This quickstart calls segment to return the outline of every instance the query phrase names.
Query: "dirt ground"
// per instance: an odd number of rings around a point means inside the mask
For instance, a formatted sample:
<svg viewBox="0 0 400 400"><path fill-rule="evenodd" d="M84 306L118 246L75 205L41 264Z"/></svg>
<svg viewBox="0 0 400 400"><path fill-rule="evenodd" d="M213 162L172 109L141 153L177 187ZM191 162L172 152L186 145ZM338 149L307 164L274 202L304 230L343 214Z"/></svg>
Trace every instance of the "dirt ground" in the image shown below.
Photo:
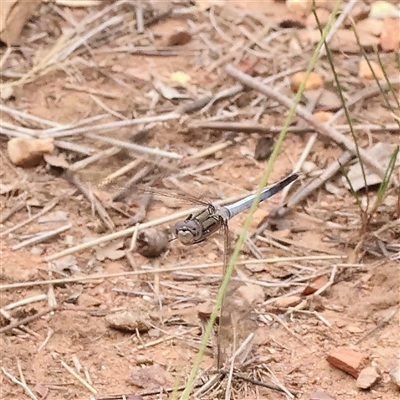
<svg viewBox="0 0 400 400"><path fill-rule="evenodd" d="M54 207L42 216L56 219L37 219L1 237L1 325L1 358L0 391L2 399L35 399L11 378L23 380L38 399L158 399L171 397L169 388L184 386L200 343L205 324L199 317L202 310L209 311L219 287L224 243L220 234L196 246L185 247L173 240L168 251L156 258L147 258L132 250L127 258L120 245L105 249L89 248L47 263L45 257L111 232L88 199L66 180L55 165L43 162L34 168L17 168L7 159L7 136L0 135L2 185L22 181L16 190L0 195L1 217L20 204L0 227L0 234L54 203ZM399 293L399 223L374 236L374 232L399 218L393 191L363 232L359 208L338 174L289 211L286 217L245 244L239 256L238 277L249 282L256 293L261 293L253 310L258 324L251 353L257 358L239 374L274 385L277 381L299 399L399 399L399 387L390 381L389 371L400 364ZM134 36L135 7L126 4L109 12L102 20L123 14L126 22L103 32L96 42L80 47L67 62L14 88L14 96L1 104L53 122L73 125L89 117L108 114L93 124L159 115L173 111L186 102L187 98L164 98L173 85L170 75L180 70L191 80L174 90L198 99L238 83L224 72L225 64L239 65L241 70L252 70L258 52L229 56L229 50L239 51L235 43L247 44L243 23L237 36L231 19L216 7L214 18L206 10L189 17L169 16L144 28L146 33ZM257 188L267 162L253 157L262 134L194 128L189 125L203 121L234 121L282 127L287 110L259 94L250 89L174 121L127 126L96 134L190 156L214 145L230 141L228 145L204 157L179 160L154 157L128 150L96 160L78 173L79 179L97 195L111 218L114 231L122 230L138 211L137 195L112 204L110 198L132 175L149 166L148 173L140 183L149 184L156 175L174 176L183 190L216 199L244 195ZM9 57L8 71L26 72L36 57L55 44L62 30L104 8L57 8L44 3L21 34L21 43L43 32L47 33ZM254 75L264 77L306 67L314 47L307 46L293 55L288 45L293 29L280 28L279 41L271 40L271 57L259 58ZM355 378L330 365L326 359L331 350L344 347L361 352L381 373L381 380L368 390L358 389ZM292 171L313 131L287 134L269 181L274 182ZM394 120L380 94L361 101L351 112L355 123L388 124ZM296 183L296 189L314 178L344 151L335 144L324 142L318 138L307 160L316 168ZM335 63L349 98L371 84L359 81L356 67L361 55L335 53ZM289 395L234 378L231 399L290 399ZM359 146L366 148L376 142L399 144L399 131L358 131ZM110 327L110 317L128 309L147 326L123 331ZM189 206L166 201L151 203L143 222L167 216ZM60 227L70 222L71 228L46 241L13 250L14 246L40 232ZM215 370L215 342L210 343L202 360L197 389ZM95 183L140 156L143 163L114 183L100 187ZM112 145L82 134L60 139L104 152ZM282 198L279 194L258 207L250 229L251 235ZM4 112L1 120L36 130L50 127L38 122L13 117ZM231 246L235 243L247 215L239 215L230 222ZM88 156L58 147L56 155L62 154L70 165ZM224 398L226 380L197 398ZM317 285L314 278L321 277L327 288L317 295L304 295L304 287ZM396 74L396 58L389 53L381 55L389 77ZM275 302L294 295L303 305L297 311ZM271 84L290 97L289 76L283 76ZM332 77L327 60L322 58L316 69L327 81ZM6 310L9 304L38 295L38 301ZM10 323L32 316L32 322L7 330ZM170 39L177 31L192 32L186 45L183 37ZM282 7L265 15L279 20ZM150 55L151 50L165 48L167 54ZM140 140L134 134L144 127L148 129ZM89 387L80 382L67 367L76 372ZM169 2L156 6L167 11ZM346 124L343 115L336 123ZM158 179L153 185L164 189ZM143 49L133 55L134 46ZM58 278L56 283L41 282Z"/></svg>

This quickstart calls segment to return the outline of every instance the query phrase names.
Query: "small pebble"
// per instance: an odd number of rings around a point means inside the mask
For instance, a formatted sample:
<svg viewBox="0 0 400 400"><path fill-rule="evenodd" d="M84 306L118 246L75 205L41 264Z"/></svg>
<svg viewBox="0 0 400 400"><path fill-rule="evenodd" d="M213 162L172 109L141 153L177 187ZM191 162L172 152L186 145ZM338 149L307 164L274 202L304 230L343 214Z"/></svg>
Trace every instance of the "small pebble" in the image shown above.
<svg viewBox="0 0 400 400"><path fill-rule="evenodd" d="M362 389L368 389L378 382L380 378L380 374L377 368L373 366L369 366L361 370L357 379L357 386Z"/></svg>

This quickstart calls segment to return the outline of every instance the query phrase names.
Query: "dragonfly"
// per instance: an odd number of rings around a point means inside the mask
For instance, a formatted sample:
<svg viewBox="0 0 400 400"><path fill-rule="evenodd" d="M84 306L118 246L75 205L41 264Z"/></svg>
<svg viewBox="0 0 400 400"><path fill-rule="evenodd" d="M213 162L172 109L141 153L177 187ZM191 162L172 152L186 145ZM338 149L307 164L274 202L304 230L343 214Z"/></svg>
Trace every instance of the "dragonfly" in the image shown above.
<svg viewBox="0 0 400 400"><path fill-rule="evenodd" d="M228 221L240 213L249 210L257 194L255 193L226 206L220 206L209 204L201 210L196 213L189 215L186 219L176 222L173 227L172 232L177 240L182 244L187 246L201 243L220 230L224 230L224 251L223 274L225 274L228 263L229 235ZM226 330L226 326L230 324L231 316L225 312L224 307L225 302L223 299L220 311L219 326L219 331L217 335L217 368L221 369L226 357L222 344L222 329ZM296 180L300 176L295 172L293 172L281 180L273 184L262 189L258 202L260 203L270 198L281 191L287 186Z"/></svg>
<svg viewBox="0 0 400 400"><path fill-rule="evenodd" d="M230 220L239 214L250 209L257 193L251 194L233 203L223 206L216 205L212 203L208 203L194 196L185 194L181 195L163 192L156 189L144 188L135 188L140 192L163 197L182 198L201 207L200 210L187 216L184 220L177 221L171 230L173 236L173 240L177 240L183 245L188 246L198 244L203 242L216 233L222 230L224 234L223 271L225 275L228 264L229 244L229 229L228 224ZM220 312L217 336L217 368L221 369L226 358L226 349L228 341L223 331L227 332L231 323L234 318L232 314L232 309L238 311L238 306L224 307L226 297L233 297L235 290L235 285L231 284L228 288L227 293L224 297L220 308ZM281 191L299 177L299 173L293 172L281 180L263 188L258 199L258 203L265 201ZM130 189L129 185L121 190L115 197L116 199L126 194L125 190Z"/></svg>

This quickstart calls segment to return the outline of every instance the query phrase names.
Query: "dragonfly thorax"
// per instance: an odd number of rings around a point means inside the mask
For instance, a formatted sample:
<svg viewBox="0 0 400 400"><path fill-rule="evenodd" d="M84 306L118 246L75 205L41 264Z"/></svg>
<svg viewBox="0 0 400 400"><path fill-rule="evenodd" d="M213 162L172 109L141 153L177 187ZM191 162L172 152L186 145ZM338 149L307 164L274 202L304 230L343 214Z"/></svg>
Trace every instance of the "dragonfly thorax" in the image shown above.
<svg viewBox="0 0 400 400"><path fill-rule="evenodd" d="M186 245L190 245L199 242L202 237L203 233L202 225L199 221L191 219L186 220L177 222L174 227L174 232L176 237L182 244Z"/></svg>

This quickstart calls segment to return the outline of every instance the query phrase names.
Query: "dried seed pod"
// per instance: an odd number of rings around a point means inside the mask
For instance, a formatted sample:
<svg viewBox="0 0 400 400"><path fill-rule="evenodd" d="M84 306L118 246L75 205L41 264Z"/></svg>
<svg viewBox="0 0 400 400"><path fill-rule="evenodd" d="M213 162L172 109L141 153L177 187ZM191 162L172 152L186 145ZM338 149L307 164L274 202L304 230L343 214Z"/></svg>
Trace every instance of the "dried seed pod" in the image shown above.
<svg viewBox="0 0 400 400"><path fill-rule="evenodd" d="M136 246L136 251L140 254L146 257L151 258L156 258L169 248L169 236L168 231L164 230L158 230L154 228L150 228L140 232L137 239Z"/></svg>

